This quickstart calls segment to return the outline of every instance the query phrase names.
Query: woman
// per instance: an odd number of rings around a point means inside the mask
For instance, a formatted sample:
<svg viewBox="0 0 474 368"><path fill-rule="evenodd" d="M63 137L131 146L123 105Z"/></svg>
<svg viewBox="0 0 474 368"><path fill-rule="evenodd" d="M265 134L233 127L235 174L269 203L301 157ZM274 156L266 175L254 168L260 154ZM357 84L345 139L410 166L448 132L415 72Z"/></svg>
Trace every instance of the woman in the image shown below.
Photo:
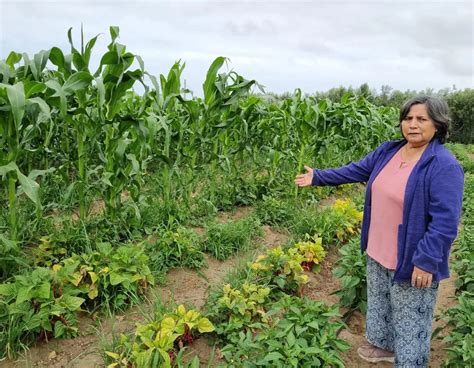
<svg viewBox="0 0 474 368"><path fill-rule="evenodd" d="M418 96L406 102L400 112L400 126L404 139L386 142L361 160L336 169L314 170L305 166L307 172L296 177L295 184L301 187L310 185L318 186L360 182L367 182L367 186L361 235L361 250L367 253L367 271L368 305L366 320L366 331L367 343L359 347L358 352L361 358L370 362L388 361L394 362L396 367L428 367L432 319L439 281L449 277L448 262L450 248L456 236L462 207L463 173L461 166L444 146L449 126L448 109L446 103L434 97Z"/></svg>

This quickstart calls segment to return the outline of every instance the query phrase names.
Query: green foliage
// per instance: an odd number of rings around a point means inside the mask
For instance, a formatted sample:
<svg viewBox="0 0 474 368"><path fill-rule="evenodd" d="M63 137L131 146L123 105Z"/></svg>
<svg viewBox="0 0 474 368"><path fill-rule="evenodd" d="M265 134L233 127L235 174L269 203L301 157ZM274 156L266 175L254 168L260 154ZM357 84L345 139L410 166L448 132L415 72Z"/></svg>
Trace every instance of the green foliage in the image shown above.
<svg viewBox="0 0 474 368"><path fill-rule="evenodd" d="M99 243L96 251L85 254L75 255L62 261L64 267L73 270L64 277L68 282L78 288L82 294L87 296L86 304L89 308L98 307L106 307L112 310L121 310L138 301L140 295L146 292L148 286L154 284L154 279L148 266L148 257L145 253L142 245L124 245L114 249L109 243Z"/></svg>
<svg viewBox="0 0 474 368"><path fill-rule="evenodd" d="M220 224L216 223L206 226L206 230L205 239L202 244L203 250L210 253L215 258L219 260L224 260L239 251L244 251L250 249L253 240L263 234L262 231L259 220L252 216L234 221L229 221L224 224Z"/></svg>
<svg viewBox="0 0 474 368"><path fill-rule="evenodd" d="M251 268L255 273L256 277L263 283L270 286L273 289L292 294L298 293L302 293L303 287L308 281L308 276L304 274L304 270L302 265L306 258L294 248L290 249L286 252L279 246L268 251L267 254L258 256L255 262L251 264Z"/></svg>
<svg viewBox="0 0 474 368"><path fill-rule="evenodd" d="M92 224L91 211L98 202L106 206L96 233L92 225L87 232L97 241L121 242L149 234L164 226L170 227L239 205L253 204L265 196L291 195L311 199L310 191L299 191L291 184L296 170L301 169L303 161L318 167L338 165L361 157L394 135L395 109L375 107L368 99L367 88L362 92L367 98L345 95L336 101L305 96L298 90L282 102L271 102L252 94L252 87L261 88L256 81L246 79L234 71L224 71L225 57L218 57L210 66L204 82L204 98L187 98L188 91L181 88L184 63L176 62L167 73L157 78L147 73L142 59L117 42L120 30L110 26L110 41L95 73L90 71L89 64L97 36L85 43L81 34L81 46L75 47L71 30L67 33L71 52L67 54L57 47L41 51L32 58L25 54L11 53L0 69L3 86L0 90L0 101L7 106L2 116L0 159L6 189L4 201L9 203L8 229L21 240L33 240L49 234L33 226L25 226L26 234L17 229L23 222L15 210L22 197L32 198L39 209L32 211L36 222L41 222L40 201L47 210L76 211L82 224ZM136 82L143 83L145 90L143 95L136 95L132 89ZM37 182L40 177L47 188L38 192ZM147 74L152 86L147 85L143 79ZM85 250L73 247L72 251L79 252Z"/></svg>
<svg viewBox="0 0 474 368"><path fill-rule="evenodd" d="M360 237L355 237L350 240L348 244L342 247L339 251L341 258L337 261L336 266L333 272L334 276L340 278L341 288L334 293L341 299L339 301L340 305L351 310L358 310L365 314L367 309L367 295L366 272L366 255L363 255L360 250Z"/></svg>
<svg viewBox="0 0 474 368"><path fill-rule="evenodd" d="M45 267L51 267L56 264L60 263L66 257L67 249L58 242L52 242L46 237L40 238L40 243L37 248L33 248L34 263L36 266Z"/></svg>
<svg viewBox="0 0 474 368"><path fill-rule="evenodd" d="M19 272L29 267L30 266L30 262L24 253L20 248L18 243L8 239L0 233L0 282L6 280L10 277Z"/></svg>
<svg viewBox="0 0 474 368"><path fill-rule="evenodd" d="M158 238L155 243L148 243L146 246L146 252L149 256L150 262L149 261L151 271L158 275L166 273L168 269L179 267L187 267L193 269L200 269L206 265L204 254L200 249L200 243L197 234L193 231L179 225L175 230L163 230L157 234Z"/></svg>
<svg viewBox="0 0 474 368"><path fill-rule="evenodd" d="M120 339L114 347L114 351L105 351L108 367L124 367L135 366L138 368L159 367L165 368L175 366L174 361L176 357L185 345L191 344L197 333L208 333L213 331L214 327L208 319L195 310L186 310L184 306L180 304L173 313L165 313L149 323L144 325L138 325L136 329L134 338L127 337L126 335L121 335Z"/></svg>
<svg viewBox="0 0 474 368"><path fill-rule="evenodd" d="M288 251L289 254L298 254L303 256L302 267L307 271L319 271L319 266L322 261L326 256L326 252L322 245L322 239L316 236L312 237L314 238L310 238L306 241L302 241L298 242L291 247Z"/></svg>
<svg viewBox="0 0 474 368"><path fill-rule="evenodd" d="M266 309L269 302L270 288L244 282L239 288L232 288L230 284L224 285L221 296L214 302L208 305L208 315L216 327L216 333L225 340L230 334L242 331L256 331L262 328L264 324L268 323L269 319L266 313Z"/></svg>
<svg viewBox="0 0 474 368"><path fill-rule="evenodd" d="M447 100L450 110L450 115L452 119L452 124L450 141L468 144L474 144L474 89L464 89L466 90L452 92L447 96Z"/></svg>
<svg viewBox="0 0 474 368"><path fill-rule="evenodd" d="M69 287L63 287L56 276L56 272L46 268L37 268L30 273L15 276L15 281L8 283L0 284L0 345L6 348L1 355L5 354L10 358L14 358L20 349L38 339L43 339L76 336L78 331L75 312L79 310L85 299L77 297L78 292Z"/></svg>
<svg viewBox="0 0 474 368"><path fill-rule="evenodd" d="M432 89L428 89L420 91L408 90L404 91L394 90L389 86L382 86L380 92L370 88L366 83L357 88L347 88L343 87L333 88L325 92L319 92L315 95L319 98L327 98L334 102L339 102L346 94L360 96L366 99L377 106L384 106L399 109L409 99L417 95L427 95L439 97L446 100L450 109L451 125L451 130L450 141L468 144L474 143L474 124L473 120L474 98L474 90L469 88L462 90L451 89L447 88L436 91Z"/></svg>
<svg viewBox="0 0 474 368"><path fill-rule="evenodd" d="M296 202L288 200L283 200L277 197L269 196L263 196L263 199L257 203L256 214L262 223L267 225L276 226L288 224L298 213L298 206Z"/></svg>
<svg viewBox="0 0 474 368"><path fill-rule="evenodd" d="M453 269L457 273L458 277L456 281L456 291L461 292L465 291L474 292L474 239L474 174L466 174L465 179L465 185L463 207L463 213L462 222L463 226L457 242L454 247L453 254L455 257L455 261L453 265Z"/></svg>
<svg viewBox="0 0 474 368"><path fill-rule="evenodd" d="M453 251L456 260L453 264L453 269L457 276L455 281L456 291L461 292L466 291L474 293L474 250L472 244L474 244L474 224L465 224L454 250Z"/></svg>
<svg viewBox="0 0 474 368"><path fill-rule="evenodd" d="M272 310L268 313L272 318L272 323L255 335L250 331L230 336L230 342L220 351L227 362L226 367L256 367L260 366L283 367L345 367L339 352L349 349L349 345L342 340L337 338L337 331L344 325L335 319L339 316L336 307L329 307L320 302L288 296L272 306Z"/></svg>
<svg viewBox="0 0 474 368"><path fill-rule="evenodd" d="M474 173L474 144L468 145L450 143L446 143L446 147L452 151L458 161L459 161L463 168L464 172Z"/></svg>
<svg viewBox="0 0 474 368"><path fill-rule="evenodd" d="M474 293L470 292L463 292L458 298L458 305L446 311L443 318L451 325L452 329L449 333L443 340L447 345L448 357L444 363L444 367L464 367L474 361Z"/></svg>
<svg viewBox="0 0 474 368"><path fill-rule="evenodd" d="M473 361L474 357L474 265L474 250L473 246L474 242L474 174L466 174L465 179L465 189L463 205L463 224L462 233L453 251L455 258L453 267L458 276L456 283L456 288L458 305L449 309L443 313L442 317L450 327L450 332L443 340L447 345L448 357L444 365L446 367L463 367Z"/></svg>
<svg viewBox="0 0 474 368"><path fill-rule="evenodd" d="M191 218L190 223L193 225L197 225L201 224L207 220L210 220L216 216L218 211L215 205L210 201L202 197L198 197L192 201L191 206Z"/></svg>
<svg viewBox="0 0 474 368"><path fill-rule="evenodd" d="M359 231L359 226L362 219L362 212L358 210L353 201L349 199L337 199L332 206L320 209L308 206L301 208L299 212L294 217L289 226L289 230L298 238L303 238L307 234L312 236L317 235L322 237L323 244L329 245L334 243L338 244L348 242L346 241Z"/></svg>

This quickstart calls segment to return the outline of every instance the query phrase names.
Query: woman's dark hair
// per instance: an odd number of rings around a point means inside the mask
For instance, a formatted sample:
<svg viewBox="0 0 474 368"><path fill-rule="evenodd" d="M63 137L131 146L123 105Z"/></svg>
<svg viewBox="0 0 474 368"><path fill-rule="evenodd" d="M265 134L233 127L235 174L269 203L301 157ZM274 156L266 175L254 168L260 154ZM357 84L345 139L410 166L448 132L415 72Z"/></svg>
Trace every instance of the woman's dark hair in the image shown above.
<svg viewBox="0 0 474 368"><path fill-rule="evenodd" d="M425 105L428 115L433 122L437 131L434 136L442 143L445 143L448 136L448 131L450 126L449 109L447 103L439 98L428 96L415 96L404 103L404 104L400 110L400 118L399 116L400 127L403 120L405 119L413 105L421 104Z"/></svg>

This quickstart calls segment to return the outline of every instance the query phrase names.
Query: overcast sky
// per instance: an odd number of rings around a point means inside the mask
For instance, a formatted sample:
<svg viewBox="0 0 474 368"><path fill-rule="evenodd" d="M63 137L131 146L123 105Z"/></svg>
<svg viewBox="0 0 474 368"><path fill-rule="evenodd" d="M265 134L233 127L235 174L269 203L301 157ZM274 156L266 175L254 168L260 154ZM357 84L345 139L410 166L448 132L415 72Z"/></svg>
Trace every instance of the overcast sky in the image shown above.
<svg viewBox="0 0 474 368"><path fill-rule="evenodd" d="M442 88L455 86L459 89L474 87L473 1L384 0L347 1L172 1L100 0L96 1L72 0L29 1L19 0L0 0L0 59L5 59L10 51L25 52L32 55L42 49L58 46L68 53L67 29L72 26L75 42L79 45L80 26L82 22L86 40L102 33L94 49L92 65L96 67L110 40L109 25L120 26L120 43L125 44L128 51L142 56L147 70L153 75L166 74L173 63L180 58L187 63L183 75L189 88L200 94L207 69L217 56L229 57L229 68L249 79L256 79L267 91L280 93L298 88L310 93L340 86L358 86L365 82L377 90L384 84L400 90L410 89Z"/></svg>

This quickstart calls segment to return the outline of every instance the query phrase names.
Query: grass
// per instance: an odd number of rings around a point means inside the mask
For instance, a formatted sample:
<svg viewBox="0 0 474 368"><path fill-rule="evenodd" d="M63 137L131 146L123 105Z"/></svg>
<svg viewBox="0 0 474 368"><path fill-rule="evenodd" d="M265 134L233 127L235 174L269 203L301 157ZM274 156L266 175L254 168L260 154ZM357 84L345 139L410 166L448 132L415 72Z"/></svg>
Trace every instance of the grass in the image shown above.
<svg viewBox="0 0 474 368"><path fill-rule="evenodd" d="M263 235L263 234L260 222L255 216L250 216L243 219L235 221L231 220L224 224L214 223L206 226L206 230L205 239L202 244L203 250L209 253L215 258L219 260L224 260L238 252L249 250L252 246L252 241Z"/></svg>

